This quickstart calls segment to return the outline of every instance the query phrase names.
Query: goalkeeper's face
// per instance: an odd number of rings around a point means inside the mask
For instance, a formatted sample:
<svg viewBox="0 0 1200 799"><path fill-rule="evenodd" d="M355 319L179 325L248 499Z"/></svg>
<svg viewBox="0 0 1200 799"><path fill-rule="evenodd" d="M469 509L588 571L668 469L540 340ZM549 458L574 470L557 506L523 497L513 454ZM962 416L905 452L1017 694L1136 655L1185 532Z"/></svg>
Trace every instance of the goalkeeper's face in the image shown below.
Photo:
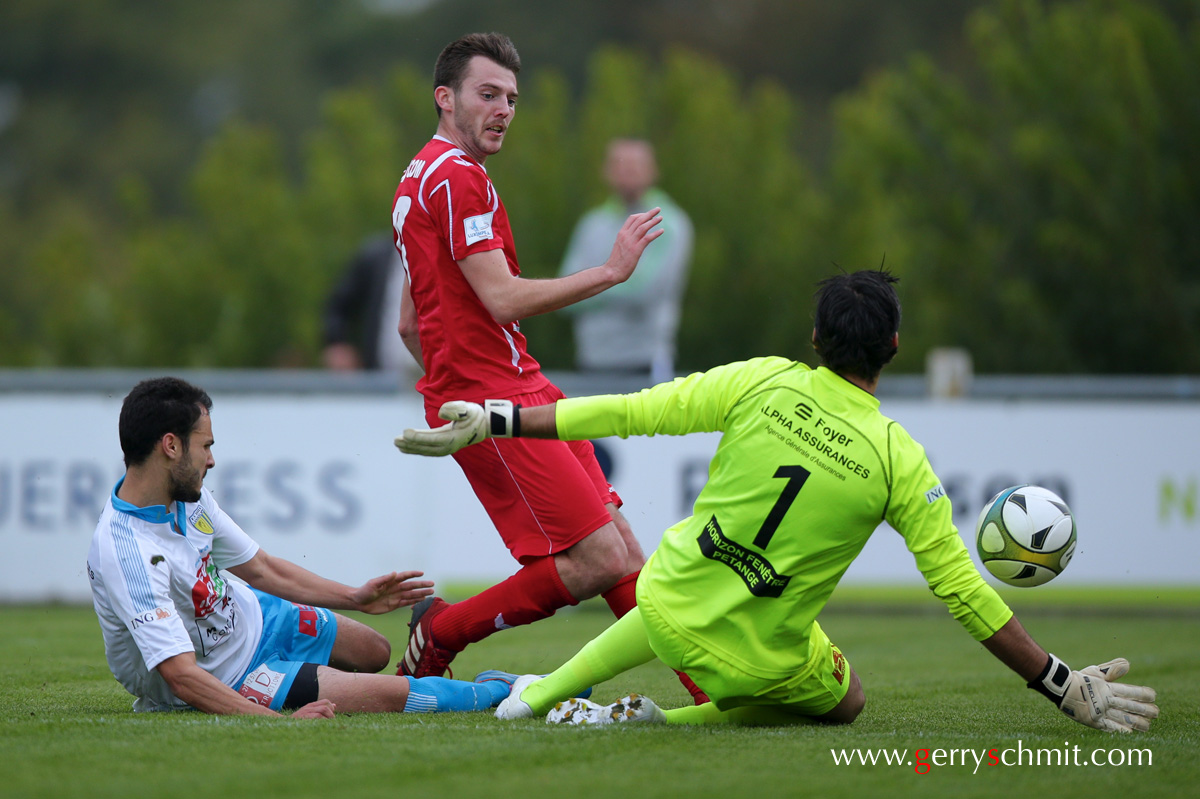
<svg viewBox="0 0 1200 799"><path fill-rule="evenodd" d="M513 72L482 56L475 56L470 63L459 90L450 92L448 97L453 130L448 132L455 143L482 164L486 157L500 151L508 127L515 113L517 96L516 76Z"/></svg>

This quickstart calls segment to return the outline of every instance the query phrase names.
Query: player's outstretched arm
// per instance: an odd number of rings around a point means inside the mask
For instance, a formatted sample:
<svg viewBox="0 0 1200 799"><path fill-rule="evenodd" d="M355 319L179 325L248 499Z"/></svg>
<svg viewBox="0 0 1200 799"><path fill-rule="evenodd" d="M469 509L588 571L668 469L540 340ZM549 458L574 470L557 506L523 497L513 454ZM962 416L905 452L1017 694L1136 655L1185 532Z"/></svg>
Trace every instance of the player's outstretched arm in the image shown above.
<svg viewBox="0 0 1200 799"><path fill-rule="evenodd" d="M356 588L320 576L286 559L272 556L260 549L250 560L228 569L231 573L257 589L289 601L339 610L352 610L378 614L415 604L433 593L433 582L414 579L423 575L420 571L395 572L375 578L364 585Z"/></svg>
<svg viewBox="0 0 1200 799"><path fill-rule="evenodd" d="M608 260L603 264L561 277L546 279L529 279L512 274L503 250L495 249L469 255L458 262L464 276L477 296L494 320L503 325L522 319L556 310L582 301L629 279L646 247L662 234L660 209L656 208L630 216L620 231Z"/></svg>
<svg viewBox="0 0 1200 799"><path fill-rule="evenodd" d="M996 633L981 643L995 656L1027 680L1027 685L1047 697L1065 714L1077 722L1098 729L1115 732L1145 731L1159 714L1154 689L1115 681L1129 672L1129 661L1120 658L1074 671L1057 657L1041 648L1028 634L1014 616Z"/></svg>
<svg viewBox="0 0 1200 799"><path fill-rule="evenodd" d="M623 283L631 277L642 255L649 243L662 235L664 230L661 226L661 209L656 207L644 212L629 216L618 233L608 260L599 268L607 270L614 284Z"/></svg>
<svg viewBox="0 0 1200 799"><path fill-rule="evenodd" d="M419 571L392 572L372 579L352 591L355 610L375 615L386 613L399 608L414 605L433 593L433 582L414 580L424 574Z"/></svg>
<svg viewBox="0 0 1200 799"><path fill-rule="evenodd" d="M439 411L439 417L450 423L434 429L406 429L403 434L394 439L395 446L404 453L431 456L447 456L467 446L492 438L509 438L517 436L535 438L557 438L554 404L523 408L507 400L486 400L484 404L456 401L444 403Z"/></svg>

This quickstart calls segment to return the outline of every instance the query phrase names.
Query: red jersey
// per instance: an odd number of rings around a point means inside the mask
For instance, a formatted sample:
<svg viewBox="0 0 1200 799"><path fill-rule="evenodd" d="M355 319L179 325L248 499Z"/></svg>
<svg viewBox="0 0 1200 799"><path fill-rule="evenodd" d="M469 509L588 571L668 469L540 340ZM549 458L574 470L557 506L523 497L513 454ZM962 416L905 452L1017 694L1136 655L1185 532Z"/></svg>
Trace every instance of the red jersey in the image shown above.
<svg viewBox="0 0 1200 799"><path fill-rule="evenodd" d="M404 263L417 316L425 374L416 387L435 408L441 401L457 399L478 401L537 391L549 385L537 361L529 355L517 321L504 326L495 321L472 289L457 262L472 254L502 248L511 274L520 273L507 212L483 166L440 135L429 142L409 164L396 191L392 216L396 245Z"/></svg>

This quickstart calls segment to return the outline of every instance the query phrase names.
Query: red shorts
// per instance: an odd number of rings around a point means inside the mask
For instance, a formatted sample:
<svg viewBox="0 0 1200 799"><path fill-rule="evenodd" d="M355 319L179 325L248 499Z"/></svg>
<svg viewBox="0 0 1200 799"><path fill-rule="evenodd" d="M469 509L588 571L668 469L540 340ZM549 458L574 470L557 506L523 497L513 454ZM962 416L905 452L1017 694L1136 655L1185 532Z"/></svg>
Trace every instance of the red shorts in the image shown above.
<svg viewBox="0 0 1200 799"><path fill-rule="evenodd" d="M612 520L606 504L622 505L620 498L605 477L595 456L593 445L589 441L568 442L520 438L510 439L488 439L453 454L512 555L520 563L564 551ZM525 407L554 403L565 395L553 385L540 391L506 398ZM446 424L437 415L440 404L436 407L426 406L427 420L432 427Z"/></svg>

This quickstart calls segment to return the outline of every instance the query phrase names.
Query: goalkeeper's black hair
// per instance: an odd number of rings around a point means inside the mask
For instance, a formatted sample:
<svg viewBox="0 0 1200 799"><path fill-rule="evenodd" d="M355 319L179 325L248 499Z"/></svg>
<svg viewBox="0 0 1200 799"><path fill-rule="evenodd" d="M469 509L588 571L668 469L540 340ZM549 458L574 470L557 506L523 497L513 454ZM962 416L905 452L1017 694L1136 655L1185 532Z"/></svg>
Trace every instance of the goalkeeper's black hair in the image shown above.
<svg viewBox="0 0 1200 799"><path fill-rule="evenodd" d="M818 282L814 331L814 345L822 364L838 374L855 376L873 382L884 366L892 360L897 350L896 339L901 319L901 305L894 286L900 279L881 268L836 275Z"/></svg>

